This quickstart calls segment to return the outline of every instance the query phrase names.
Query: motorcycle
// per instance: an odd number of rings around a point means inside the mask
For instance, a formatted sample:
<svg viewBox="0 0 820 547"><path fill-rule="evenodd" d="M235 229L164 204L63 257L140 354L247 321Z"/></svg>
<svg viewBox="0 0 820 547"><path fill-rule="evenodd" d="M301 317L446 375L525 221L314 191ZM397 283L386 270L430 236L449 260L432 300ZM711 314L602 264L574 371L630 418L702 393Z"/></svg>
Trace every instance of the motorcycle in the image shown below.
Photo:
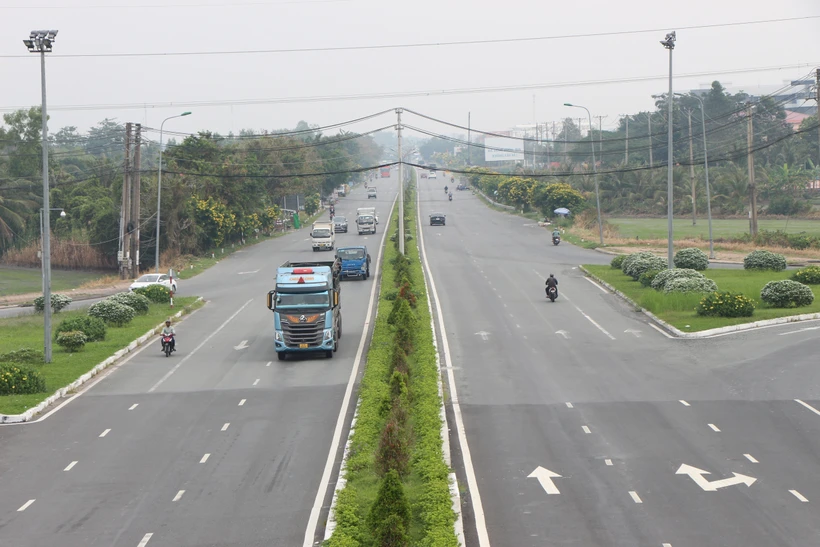
<svg viewBox="0 0 820 547"><path fill-rule="evenodd" d="M162 335L162 350L166 355L166 357L169 357L174 348L172 348L174 339L174 335L171 334L167 335Z"/></svg>
<svg viewBox="0 0 820 547"><path fill-rule="evenodd" d="M553 236L552 241L555 246L557 246L560 242L560 236Z"/></svg>
<svg viewBox="0 0 820 547"><path fill-rule="evenodd" d="M449 194L449 201L452 201L453 199L453 198L452 194Z"/></svg>
<svg viewBox="0 0 820 547"><path fill-rule="evenodd" d="M557 288L553 286L554 287L548 287L547 290L547 297L552 301L550 302L554 302L557 297Z"/></svg>

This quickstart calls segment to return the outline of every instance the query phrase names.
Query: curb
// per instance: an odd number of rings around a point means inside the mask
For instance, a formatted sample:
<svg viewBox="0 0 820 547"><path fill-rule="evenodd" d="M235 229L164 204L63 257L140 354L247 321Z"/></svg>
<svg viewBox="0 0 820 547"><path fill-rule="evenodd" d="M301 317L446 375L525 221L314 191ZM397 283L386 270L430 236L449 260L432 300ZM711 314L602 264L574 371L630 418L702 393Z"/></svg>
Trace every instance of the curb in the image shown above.
<svg viewBox="0 0 820 547"><path fill-rule="evenodd" d="M124 291L112 288L112 292L106 292L98 295L82 294L77 297L72 297L72 303L99 298L105 298ZM26 300L16 304L4 304L0 303L0 310L4 309L21 308L30 308L34 306L30 301Z"/></svg>
<svg viewBox="0 0 820 547"><path fill-rule="evenodd" d="M644 309L623 293L590 272L580 264L578 268L591 278L611 291L636 309L640 311L674 337L684 339L703 339L730 333L752 330L759 328L820 319L820 313L802 314L727 326L695 332L684 332L659 318L652 313Z"/></svg>
<svg viewBox="0 0 820 547"><path fill-rule="evenodd" d="M157 329L161 328L164 322L157 327L153 328L145 334L133 341L126 347L119 350L73 382L65 387L59 389L53 394L36 406L28 410L24 414L12 415L0 414L0 424L9 424L27 422L60 399L89 381L95 376L118 361L119 359L138 348L156 333ZM185 310L182 309L171 317L178 318L182 316ZM200 296L194 303L204 300Z"/></svg>

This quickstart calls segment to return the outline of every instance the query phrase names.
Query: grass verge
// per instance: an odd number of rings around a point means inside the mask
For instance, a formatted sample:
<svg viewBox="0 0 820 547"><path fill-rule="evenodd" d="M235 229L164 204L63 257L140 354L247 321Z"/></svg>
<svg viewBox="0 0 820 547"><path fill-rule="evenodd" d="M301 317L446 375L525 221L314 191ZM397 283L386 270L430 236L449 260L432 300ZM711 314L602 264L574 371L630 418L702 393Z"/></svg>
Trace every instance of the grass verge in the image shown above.
<svg viewBox="0 0 820 547"><path fill-rule="evenodd" d="M607 218L608 222L617 226L622 237L628 239L664 239L667 234L667 218ZM779 230L790 233L797 233L804 232L810 235L820 235L820 220L804 219L764 219L758 221L759 229L771 231ZM698 218L696 226L692 224L691 214L688 218L680 215L673 219L674 236L682 238L695 238L708 239L708 222L706 218ZM713 238L740 237L749 232L749 221L745 219L723 219L713 218L712 223Z"/></svg>
<svg viewBox="0 0 820 547"><path fill-rule="evenodd" d="M649 287L645 287L625 274L619 269L598 265L583 265L589 272L616 288L640 306L684 332L692 332L788 316L820 312L820 285L811 285L815 298L812 305L799 308L773 308L761 302L760 292L764 285L770 281L789 279L794 272L788 271L775 272L720 269L711 269L701 272L707 277L715 281L720 291L730 291L743 294L757 302L753 317L722 318L697 316L694 310L703 295L697 294L665 294Z"/></svg>
<svg viewBox="0 0 820 547"><path fill-rule="evenodd" d="M449 470L443 459L440 410L441 399L438 393L438 370L422 269L415 239L410 239L405 246L413 292L416 297L413 346L407 360L409 370L407 387L408 419L410 433L409 468L402 478L403 488L411 509L409 526L406 530L406 543L394 544L418 547L455 547L458 543L454 531L455 516L449 489ZM333 535L326 543L327 547L373 547L381 545L375 536L368 516L377 497L382 480L377 468L377 453L391 410L391 379L395 369L392 361L395 342L395 330L387 320L397 294L394 265L398 252L392 241L385 246L379 301L379 310L360 388L356 423L351 438L347 462L343 471L346 483L337 498L335 509L336 528ZM405 197L405 229L411 234L416 234L415 199L412 193ZM397 233L398 218L394 213L389 224L389 233Z"/></svg>
<svg viewBox="0 0 820 547"><path fill-rule="evenodd" d="M0 267L0 297L14 295L32 293L41 293L43 278L41 269L6 267ZM75 288L99 278L103 274L96 272L52 269L52 292L61 292Z"/></svg>
<svg viewBox="0 0 820 547"><path fill-rule="evenodd" d="M89 342L82 351L70 353L54 342L52 364L32 365L46 380L47 392L41 393L0 396L0 414L16 415L20 414L37 405L50 396L57 390L68 385L106 359L161 323L164 319L182 309L187 313L200 305L195 303L197 297L183 297L175 299L176 307L172 309L167 304L151 304L147 314L137 316L125 327L108 327L105 341ZM0 354L28 347L37 350L43 350L43 314L35 314L18 317L0 319L0 331L3 335L0 339ZM64 319L86 315L87 310L75 310L53 315L52 332Z"/></svg>

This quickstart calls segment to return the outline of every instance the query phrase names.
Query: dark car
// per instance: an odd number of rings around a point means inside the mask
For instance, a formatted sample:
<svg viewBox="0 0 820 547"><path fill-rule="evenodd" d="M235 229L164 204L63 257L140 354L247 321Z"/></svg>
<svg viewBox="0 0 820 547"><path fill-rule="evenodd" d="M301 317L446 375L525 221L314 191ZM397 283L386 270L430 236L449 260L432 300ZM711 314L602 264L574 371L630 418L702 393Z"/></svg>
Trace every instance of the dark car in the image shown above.
<svg viewBox="0 0 820 547"><path fill-rule="evenodd" d="M348 223L345 217L340 216L336 216L333 220L334 226L334 231L338 233L343 232L348 233Z"/></svg>
<svg viewBox="0 0 820 547"><path fill-rule="evenodd" d="M441 213L432 213L430 216L430 226L438 225L445 226L445 214Z"/></svg>

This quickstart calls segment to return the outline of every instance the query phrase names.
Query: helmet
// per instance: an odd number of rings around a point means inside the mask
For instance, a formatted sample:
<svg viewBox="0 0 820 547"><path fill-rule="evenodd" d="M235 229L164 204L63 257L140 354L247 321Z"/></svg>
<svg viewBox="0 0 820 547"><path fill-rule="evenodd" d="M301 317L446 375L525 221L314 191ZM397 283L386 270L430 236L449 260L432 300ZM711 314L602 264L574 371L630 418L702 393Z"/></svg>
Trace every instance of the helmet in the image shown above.
<svg viewBox="0 0 820 547"><path fill-rule="evenodd" d="M549 277L552 278L554 277L554 274L550 273L552 274L549 274Z"/></svg>
<svg viewBox="0 0 820 547"><path fill-rule="evenodd" d="M170 324L171 322L170 318L169 320L168 318L165 322L166 324Z"/></svg>

